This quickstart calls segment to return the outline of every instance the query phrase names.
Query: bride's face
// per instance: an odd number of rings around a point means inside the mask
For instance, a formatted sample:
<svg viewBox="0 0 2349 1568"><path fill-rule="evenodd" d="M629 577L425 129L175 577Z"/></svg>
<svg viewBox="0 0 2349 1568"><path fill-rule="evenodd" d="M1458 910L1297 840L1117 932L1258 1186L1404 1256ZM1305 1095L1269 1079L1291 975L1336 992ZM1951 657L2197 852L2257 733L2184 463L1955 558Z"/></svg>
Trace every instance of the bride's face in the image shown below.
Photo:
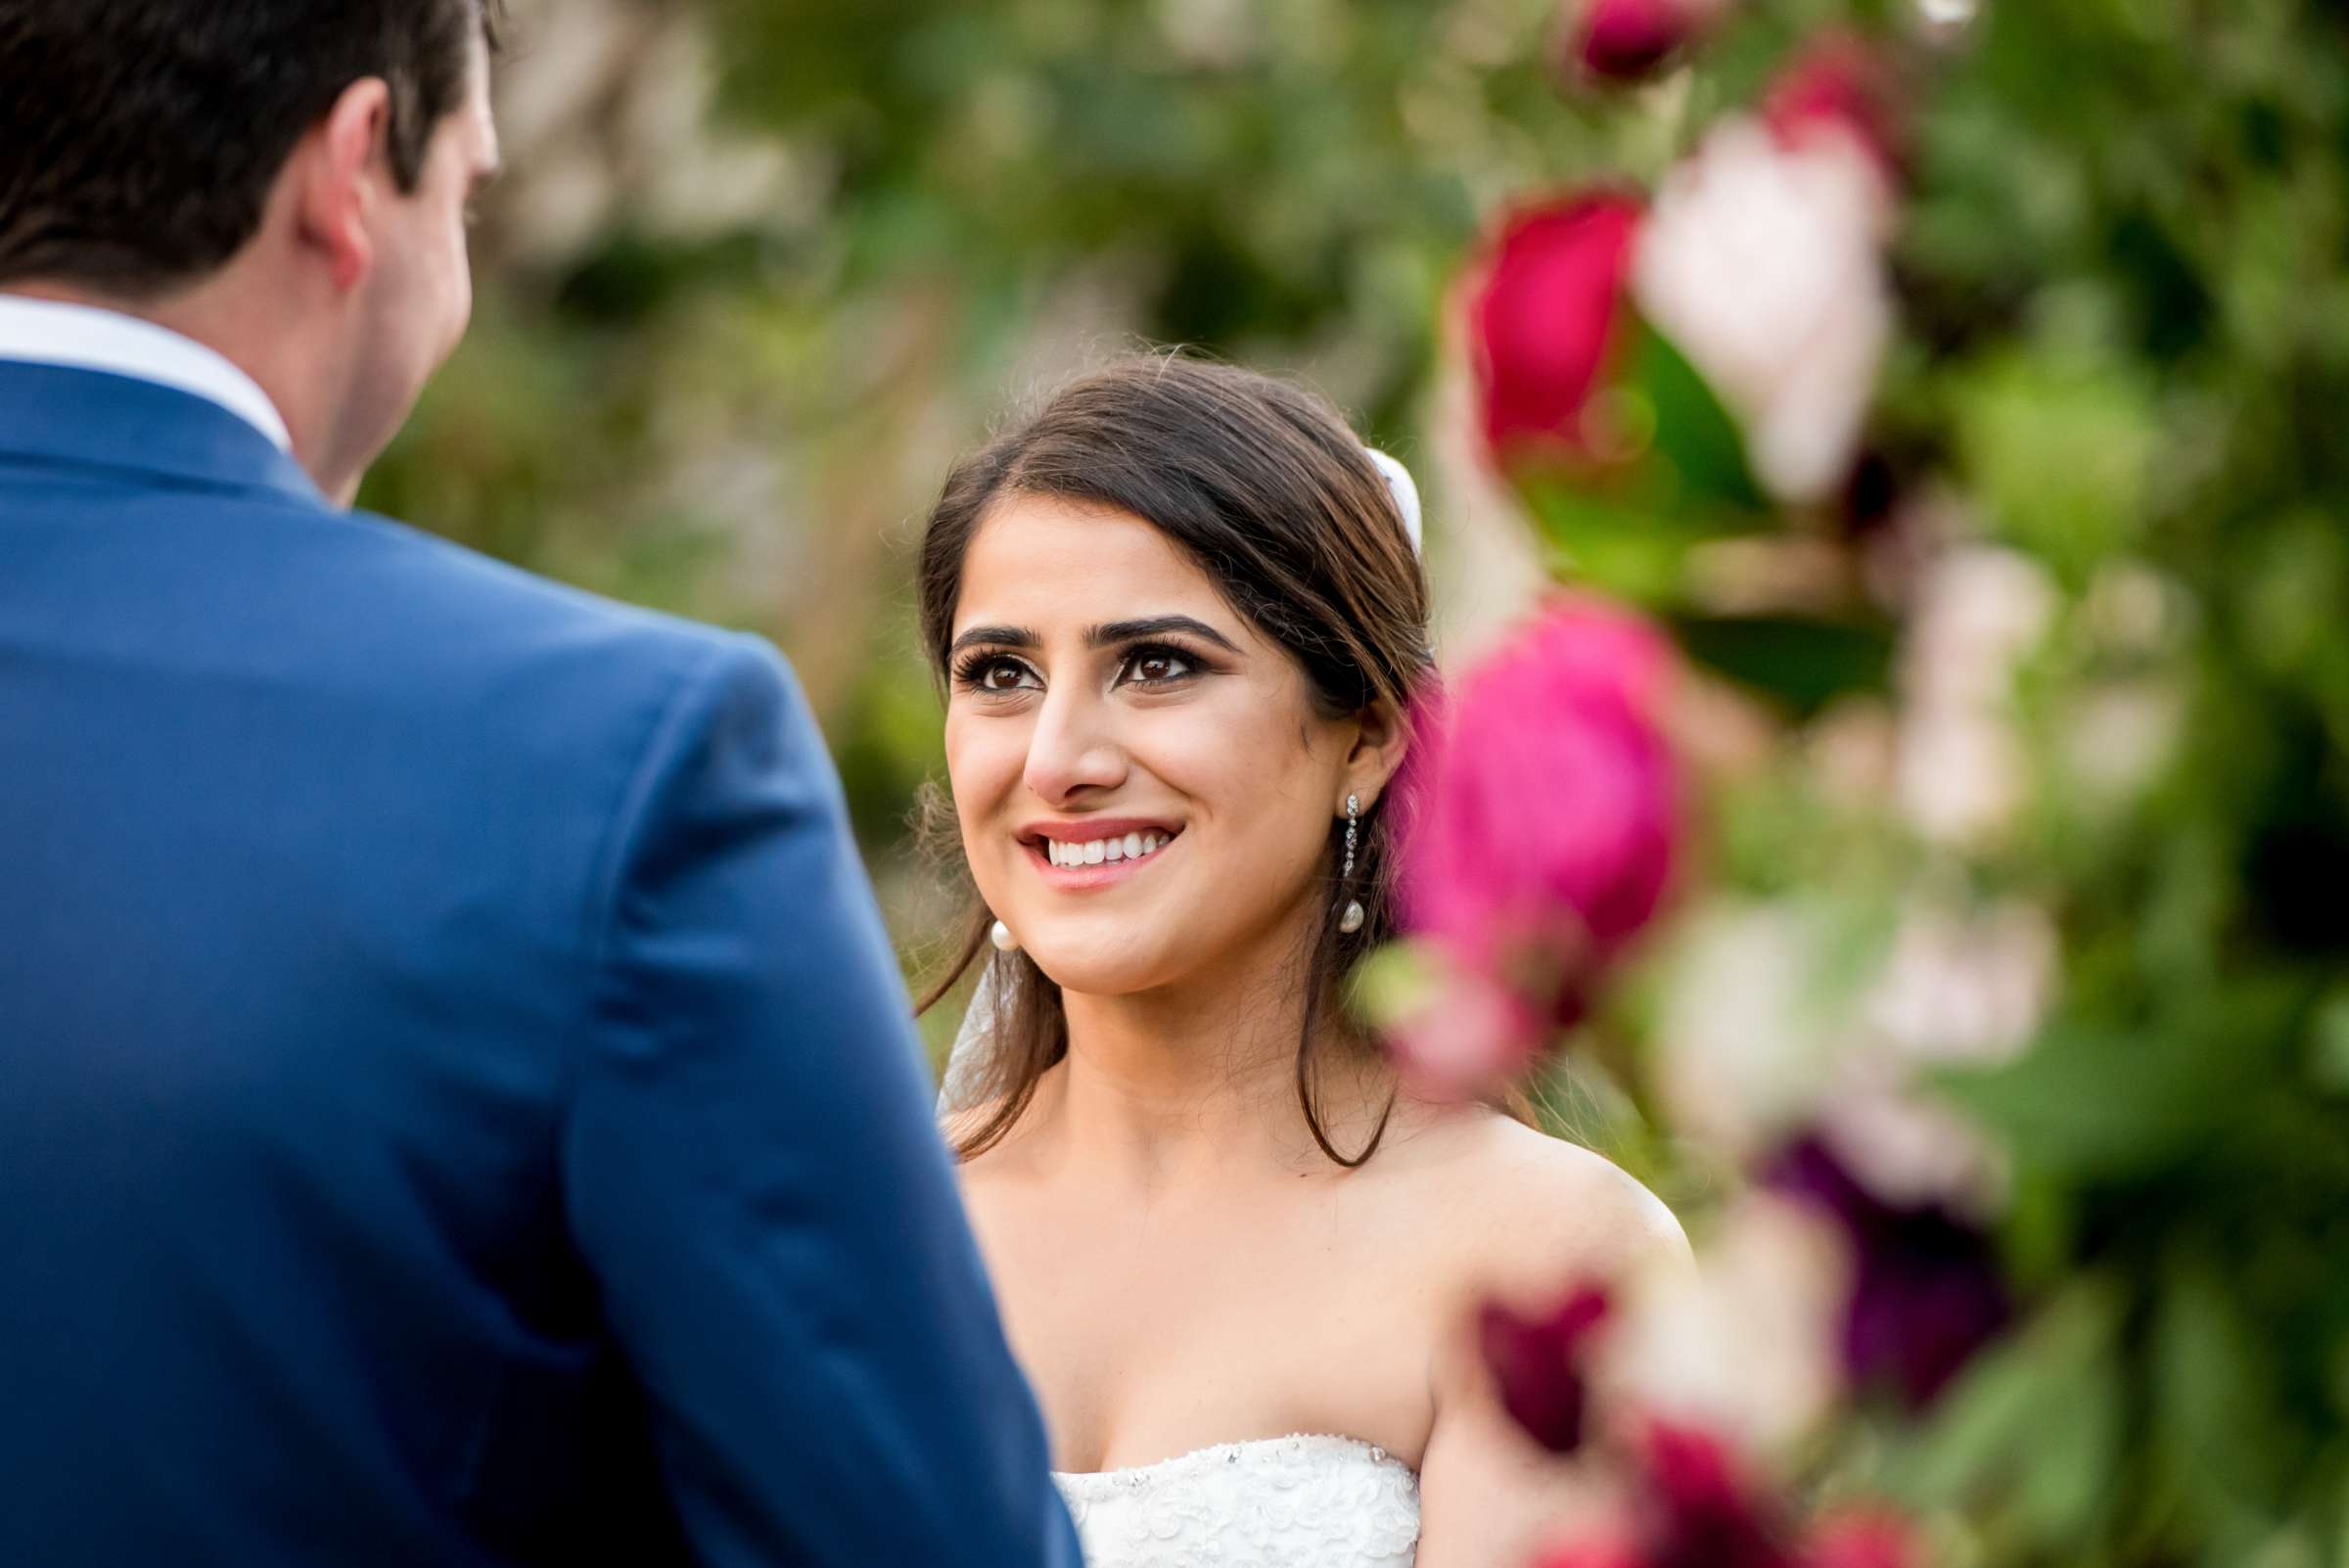
<svg viewBox="0 0 2349 1568"><path fill-rule="evenodd" d="M981 895L1048 976L1071 992L1119 995L1181 981L1299 929L1325 889L1320 862L1345 793L1347 761L1360 725L1316 715L1302 668L1232 610L1208 577L1154 527L1128 513L1013 495L979 527L966 552L953 629L945 748L963 844Z"/></svg>

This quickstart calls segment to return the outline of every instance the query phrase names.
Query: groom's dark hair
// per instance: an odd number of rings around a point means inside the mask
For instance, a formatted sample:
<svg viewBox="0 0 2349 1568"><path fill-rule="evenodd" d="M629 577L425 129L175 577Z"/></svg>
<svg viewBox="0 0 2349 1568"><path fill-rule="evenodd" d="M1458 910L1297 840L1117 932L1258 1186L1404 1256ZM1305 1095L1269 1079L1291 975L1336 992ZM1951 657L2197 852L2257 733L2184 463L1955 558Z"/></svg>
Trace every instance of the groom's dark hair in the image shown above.
<svg viewBox="0 0 2349 1568"><path fill-rule="evenodd" d="M415 189L435 129L463 99L475 37L496 44L501 0L0 0L0 285L45 278L129 299L150 297L203 276L230 258L257 231L267 194L297 144L354 81L381 77L392 90L387 154L400 190Z"/></svg>

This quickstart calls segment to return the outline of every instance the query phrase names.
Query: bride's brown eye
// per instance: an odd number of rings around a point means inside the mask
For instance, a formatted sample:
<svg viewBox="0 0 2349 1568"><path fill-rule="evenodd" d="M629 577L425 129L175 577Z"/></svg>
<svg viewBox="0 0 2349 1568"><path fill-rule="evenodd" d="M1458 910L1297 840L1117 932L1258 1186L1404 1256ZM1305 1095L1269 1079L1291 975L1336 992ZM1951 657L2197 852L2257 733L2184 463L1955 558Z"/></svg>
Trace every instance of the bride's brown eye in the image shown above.
<svg viewBox="0 0 2349 1568"><path fill-rule="evenodd" d="M1180 679L1194 672L1193 663L1188 657L1175 650L1164 648L1138 650L1128 656L1126 667L1127 678L1138 684L1161 684Z"/></svg>
<svg viewBox="0 0 2349 1568"><path fill-rule="evenodd" d="M1026 667L1017 661L1003 656L979 654L967 658L956 666L954 671L955 683L961 689L991 695L1008 695L1035 684Z"/></svg>

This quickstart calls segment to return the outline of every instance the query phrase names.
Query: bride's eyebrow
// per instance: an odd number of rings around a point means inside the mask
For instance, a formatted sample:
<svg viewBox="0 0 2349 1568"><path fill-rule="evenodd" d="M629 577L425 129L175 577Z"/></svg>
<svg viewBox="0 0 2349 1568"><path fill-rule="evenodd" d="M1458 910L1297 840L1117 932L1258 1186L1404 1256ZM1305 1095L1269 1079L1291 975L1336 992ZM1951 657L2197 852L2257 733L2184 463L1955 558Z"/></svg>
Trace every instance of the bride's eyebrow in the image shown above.
<svg viewBox="0 0 2349 1568"><path fill-rule="evenodd" d="M1188 616L1169 615L1158 617L1125 621L1093 626L1086 631L1084 638L1087 647L1097 648L1174 633L1187 633L1219 646L1236 655L1243 651L1232 640L1206 623Z"/></svg>
<svg viewBox="0 0 2349 1568"><path fill-rule="evenodd" d="M954 639L948 650L949 657L975 645L993 645L1032 650L1040 643L1040 637L1033 629L1009 625L983 625L969 628Z"/></svg>

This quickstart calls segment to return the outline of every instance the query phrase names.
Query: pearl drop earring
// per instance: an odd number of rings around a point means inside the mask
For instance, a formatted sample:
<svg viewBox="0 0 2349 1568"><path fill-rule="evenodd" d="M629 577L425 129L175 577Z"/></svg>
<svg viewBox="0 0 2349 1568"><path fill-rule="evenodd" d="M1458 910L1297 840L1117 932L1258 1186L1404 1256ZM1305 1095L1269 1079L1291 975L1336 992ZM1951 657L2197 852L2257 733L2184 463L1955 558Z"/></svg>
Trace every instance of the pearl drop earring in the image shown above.
<svg viewBox="0 0 2349 1568"><path fill-rule="evenodd" d="M1345 855L1341 878L1342 884L1351 880L1354 871L1359 838L1359 802L1358 794L1350 793L1346 800L1347 824L1345 836ZM1339 924L1341 933L1351 935L1360 930L1367 916L1359 900L1350 899L1344 907Z"/></svg>
<svg viewBox="0 0 2349 1568"><path fill-rule="evenodd" d="M990 933L990 941L996 950L1007 953L1018 950L1018 941L1006 924L997 918L992 924Z"/></svg>

